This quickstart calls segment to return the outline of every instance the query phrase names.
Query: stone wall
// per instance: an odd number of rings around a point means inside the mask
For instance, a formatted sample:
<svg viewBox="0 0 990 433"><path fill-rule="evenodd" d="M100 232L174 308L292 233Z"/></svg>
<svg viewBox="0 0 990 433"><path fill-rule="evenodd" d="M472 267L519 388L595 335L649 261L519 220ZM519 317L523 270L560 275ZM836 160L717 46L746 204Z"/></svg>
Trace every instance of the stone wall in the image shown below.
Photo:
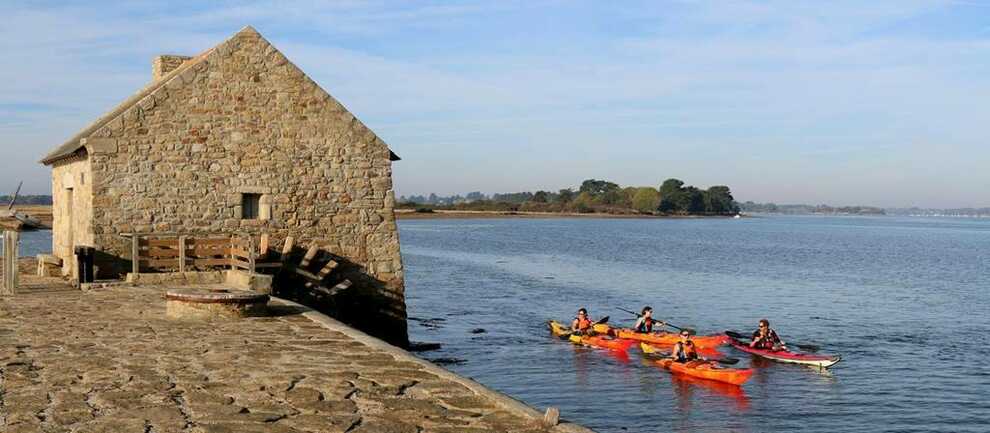
<svg viewBox="0 0 990 433"><path fill-rule="evenodd" d="M53 255L62 259L63 267L63 275L75 275L75 264L73 247L79 245L94 245L93 218L93 178L90 161L84 157L73 157L57 163L52 169L53 218L52 229L53 243Z"/></svg>
<svg viewBox="0 0 990 433"><path fill-rule="evenodd" d="M113 270L126 273L131 246L118 233L270 233L276 242L289 234L305 246L312 242L344 258L344 275L356 283L350 316L341 318L397 344L406 344L403 273L393 209L390 152L386 144L258 34L249 27L217 47L182 65L176 73L161 80L165 83L85 140L93 175L93 236L102 252L119 259ZM267 219L242 219L242 195L259 193L271 209Z"/></svg>
<svg viewBox="0 0 990 433"><path fill-rule="evenodd" d="M161 55L155 57L152 62L152 80L156 81L162 78L170 72L176 69L186 61L192 58L188 56L168 55Z"/></svg>

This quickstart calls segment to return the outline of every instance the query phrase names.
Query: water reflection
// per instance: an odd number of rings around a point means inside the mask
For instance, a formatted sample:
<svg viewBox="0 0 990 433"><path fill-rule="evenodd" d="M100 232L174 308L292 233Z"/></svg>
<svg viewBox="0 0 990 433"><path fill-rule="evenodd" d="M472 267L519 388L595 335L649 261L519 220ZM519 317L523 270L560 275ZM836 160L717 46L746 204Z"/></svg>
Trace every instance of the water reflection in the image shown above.
<svg viewBox="0 0 990 433"><path fill-rule="evenodd" d="M735 385L687 376L675 375L671 375L671 379L675 393L679 399L690 398L691 394L695 388L702 389L720 397L723 397L727 402L731 402L736 410L742 412L748 411L750 407L750 401L743 387Z"/></svg>

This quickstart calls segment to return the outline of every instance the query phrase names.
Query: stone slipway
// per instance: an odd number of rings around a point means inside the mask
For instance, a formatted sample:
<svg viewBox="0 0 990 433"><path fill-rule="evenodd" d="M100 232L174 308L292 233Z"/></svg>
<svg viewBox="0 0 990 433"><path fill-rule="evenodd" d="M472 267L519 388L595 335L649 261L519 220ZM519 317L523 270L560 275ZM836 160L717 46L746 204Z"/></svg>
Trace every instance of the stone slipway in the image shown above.
<svg viewBox="0 0 990 433"><path fill-rule="evenodd" d="M223 322L174 321L166 318L161 288L114 288L86 293L58 287L55 281L24 277L30 289L13 297L0 298L0 432L130 432L153 433L186 432L287 432L422 433L539 432L590 432L582 427L566 423L546 431L539 426L540 413L526 405L431 364L307 308L285 301L275 300L274 316Z"/></svg>

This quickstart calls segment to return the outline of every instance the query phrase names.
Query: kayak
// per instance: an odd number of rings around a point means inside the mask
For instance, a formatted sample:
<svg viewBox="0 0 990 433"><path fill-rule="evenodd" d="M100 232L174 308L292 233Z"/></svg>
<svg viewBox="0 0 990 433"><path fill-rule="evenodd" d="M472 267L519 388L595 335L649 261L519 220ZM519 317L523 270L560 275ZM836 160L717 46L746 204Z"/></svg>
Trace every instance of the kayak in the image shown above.
<svg viewBox="0 0 990 433"><path fill-rule="evenodd" d="M637 343L631 340L616 339L612 338L598 336L572 335L568 338L572 343L620 351L626 352L629 348Z"/></svg>
<svg viewBox="0 0 990 433"><path fill-rule="evenodd" d="M729 344L738 350L764 358L780 362L814 366L821 368L829 368L841 360L841 355L823 355L802 353L785 350L777 350L777 351L753 348L734 339L729 338Z"/></svg>
<svg viewBox="0 0 990 433"><path fill-rule="evenodd" d="M669 356L672 347L669 346L663 347L644 342L639 342L641 350L644 354L651 355ZM695 347L698 354L707 358L718 358L723 356L719 350L714 348L703 348Z"/></svg>
<svg viewBox="0 0 990 433"><path fill-rule="evenodd" d="M675 362L671 359L663 359L655 362L660 366L674 373L704 379L736 385L740 385L746 382L753 374L753 369L749 368L745 369L731 368L720 367L717 362L701 360L691 361L685 363Z"/></svg>
<svg viewBox="0 0 990 433"><path fill-rule="evenodd" d="M679 334L675 333L640 333L630 329L613 328L612 332L617 338L628 339L645 342L656 345L665 346L672 346L681 340ZM729 337L725 335L709 335L705 336L692 336L691 339L697 348L715 348L728 343Z"/></svg>
<svg viewBox="0 0 990 433"><path fill-rule="evenodd" d="M552 335L562 337L569 336L572 332L571 328L559 322L552 320L548 322ZM607 324L593 324L593 330L597 333L610 335L610 329Z"/></svg>
<svg viewBox="0 0 990 433"><path fill-rule="evenodd" d="M552 320L547 322L550 329L552 335L560 337L569 336L572 332L570 328L558 322Z"/></svg>
<svg viewBox="0 0 990 433"><path fill-rule="evenodd" d="M553 336L566 337L571 343L621 351L627 351L636 341L616 339L600 336L579 335L573 334L569 328L558 322L552 320L547 323Z"/></svg>

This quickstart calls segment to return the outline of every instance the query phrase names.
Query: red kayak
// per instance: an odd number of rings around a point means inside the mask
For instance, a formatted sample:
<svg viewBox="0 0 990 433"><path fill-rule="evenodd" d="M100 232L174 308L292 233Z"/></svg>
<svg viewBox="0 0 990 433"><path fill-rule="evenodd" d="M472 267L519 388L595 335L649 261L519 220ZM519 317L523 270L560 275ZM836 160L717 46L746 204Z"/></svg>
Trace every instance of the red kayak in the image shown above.
<svg viewBox="0 0 990 433"><path fill-rule="evenodd" d="M738 350L764 358L780 362L815 366L821 368L828 368L836 364L841 360L841 356L837 355L824 355L800 353L787 350L769 350L752 348L735 339L729 339L729 344Z"/></svg>

